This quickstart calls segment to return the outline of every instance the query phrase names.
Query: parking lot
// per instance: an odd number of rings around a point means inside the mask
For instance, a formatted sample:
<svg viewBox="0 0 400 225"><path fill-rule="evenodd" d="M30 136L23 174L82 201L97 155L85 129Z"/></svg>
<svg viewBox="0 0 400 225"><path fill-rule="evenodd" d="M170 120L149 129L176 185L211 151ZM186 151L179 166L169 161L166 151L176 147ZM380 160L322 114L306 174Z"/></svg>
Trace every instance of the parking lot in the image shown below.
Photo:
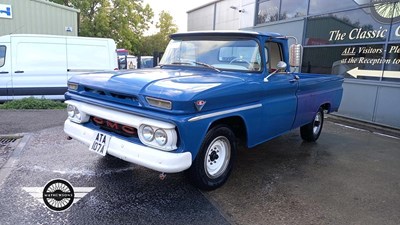
<svg viewBox="0 0 400 225"><path fill-rule="evenodd" d="M323 132L317 143L304 143L296 130L253 149L239 148L238 159L231 177L222 188L209 192L202 192L190 185L185 178L184 173L168 174L165 180L159 180L159 173L110 157L102 157L88 151L87 147L74 140L68 141L62 126L67 113L63 111L0 111L0 135L11 134L23 134L28 140L18 154L8 156L15 160L9 171L8 177L0 182L0 224L191 224L400 224L400 149L400 140L397 135L386 136L362 126L355 128L344 122L327 118ZM23 189L23 187L42 187L49 181L56 178L67 179L74 187L93 187L95 188L65 212L52 212ZM7 172L3 166L0 173L4 175Z"/></svg>

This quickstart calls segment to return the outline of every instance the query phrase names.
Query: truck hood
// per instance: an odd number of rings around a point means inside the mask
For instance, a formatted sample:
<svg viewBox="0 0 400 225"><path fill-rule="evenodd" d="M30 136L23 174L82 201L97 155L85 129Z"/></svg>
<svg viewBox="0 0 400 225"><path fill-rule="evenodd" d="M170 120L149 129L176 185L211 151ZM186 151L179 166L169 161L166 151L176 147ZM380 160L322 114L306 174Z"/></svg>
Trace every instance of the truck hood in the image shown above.
<svg viewBox="0 0 400 225"><path fill-rule="evenodd" d="M194 102L198 100L202 100L207 102L207 106L203 110L211 110L219 107L222 100L225 108L229 102L237 104L239 100L236 95L232 95L232 93L239 94L245 94L249 89L243 86L245 79L236 76L232 76L232 72L219 72L207 70L157 69L145 69L126 72L98 73L75 76L69 80L69 82L78 83L82 91L78 93L83 95L87 94L91 97L97 97L92 94L101 92L103 96L96 96L103 99L105 95L111 95L115 94L137 98L142 103L137 105L150 107L144 98L148 96L173 102L173 110L182 112L187 110L192 111L195 109ZM84 93L89 90L96 90L91 93ZM231 93L232 88L237 89Z"/></svg>

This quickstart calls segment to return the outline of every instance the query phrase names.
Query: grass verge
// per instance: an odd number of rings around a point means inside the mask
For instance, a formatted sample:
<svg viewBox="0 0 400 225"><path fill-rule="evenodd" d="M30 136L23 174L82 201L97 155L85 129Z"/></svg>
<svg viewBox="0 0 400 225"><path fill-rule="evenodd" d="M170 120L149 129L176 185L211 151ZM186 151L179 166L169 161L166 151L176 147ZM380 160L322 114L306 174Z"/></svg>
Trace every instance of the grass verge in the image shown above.
<svg viewBox="0 0 400 225"><path fill-rule="evenodd" d="M0 109L65 109L67 105L63 102L44 99L39 99L31 97L30 98L26 98L19 100L15 100L7 102L0 104Z"/></svg>

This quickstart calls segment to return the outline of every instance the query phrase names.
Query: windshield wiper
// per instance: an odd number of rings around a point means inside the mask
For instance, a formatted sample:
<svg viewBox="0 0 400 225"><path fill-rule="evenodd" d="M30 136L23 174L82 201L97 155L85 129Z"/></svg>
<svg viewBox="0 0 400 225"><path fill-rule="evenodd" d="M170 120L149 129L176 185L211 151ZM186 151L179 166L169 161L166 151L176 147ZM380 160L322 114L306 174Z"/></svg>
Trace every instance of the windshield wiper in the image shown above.
<svg viewBox="0 0 400 225"><path fill-rule="evenodd" d="M178 61L180 62L173 62L170 64L175 65L193 65L194 62L182 62Z"/></svg>
<svg viewBox="0 0 400 225"><path fill-rule="evenodd" d="M159 68L163 68L163 66L168 65L193 65L194 62L183 62L175 61L177 62L173 62L169 64L162 64L158 65L161 67Z"/></svg>
<svg viewBox="0 0 400 225"><path fill-rule="evenodd" d="M218 72L222 72L220 70L213 66L203 62L192 62L198 65L206 66L204 67L210 68Z"/></svg>
<svg viewBox="0 0 400 225"><path fill-rule="evenodd" d="M192 65L194 64L203 66L214 70L218 72L222 72L220 70L213 66L203 62L189 61L185 62L178 61L170 63L172 65ZM162 69L162 66L167 65L165 64L161 65L160 65Z"/></svg>

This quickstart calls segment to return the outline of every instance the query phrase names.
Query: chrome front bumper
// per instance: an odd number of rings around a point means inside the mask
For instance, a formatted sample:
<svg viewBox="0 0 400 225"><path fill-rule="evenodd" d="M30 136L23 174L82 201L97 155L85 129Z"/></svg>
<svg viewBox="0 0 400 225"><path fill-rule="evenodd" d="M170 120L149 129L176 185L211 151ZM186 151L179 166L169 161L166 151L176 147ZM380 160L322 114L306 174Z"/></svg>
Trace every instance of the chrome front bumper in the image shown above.
<svg viewBox="0 0 400 225"><path fill-rule="evenodd" d="M123 160L161 172L170 173L174 173L183 171L189 168L192 163L192 156L190 152L178 153L166 152L137 144L112 136L109 144L107 153ZM89 146L92 140L91 139L96 131L73 122L67 119L64 125L64 132L74 139L75 139Z"/></svg>

